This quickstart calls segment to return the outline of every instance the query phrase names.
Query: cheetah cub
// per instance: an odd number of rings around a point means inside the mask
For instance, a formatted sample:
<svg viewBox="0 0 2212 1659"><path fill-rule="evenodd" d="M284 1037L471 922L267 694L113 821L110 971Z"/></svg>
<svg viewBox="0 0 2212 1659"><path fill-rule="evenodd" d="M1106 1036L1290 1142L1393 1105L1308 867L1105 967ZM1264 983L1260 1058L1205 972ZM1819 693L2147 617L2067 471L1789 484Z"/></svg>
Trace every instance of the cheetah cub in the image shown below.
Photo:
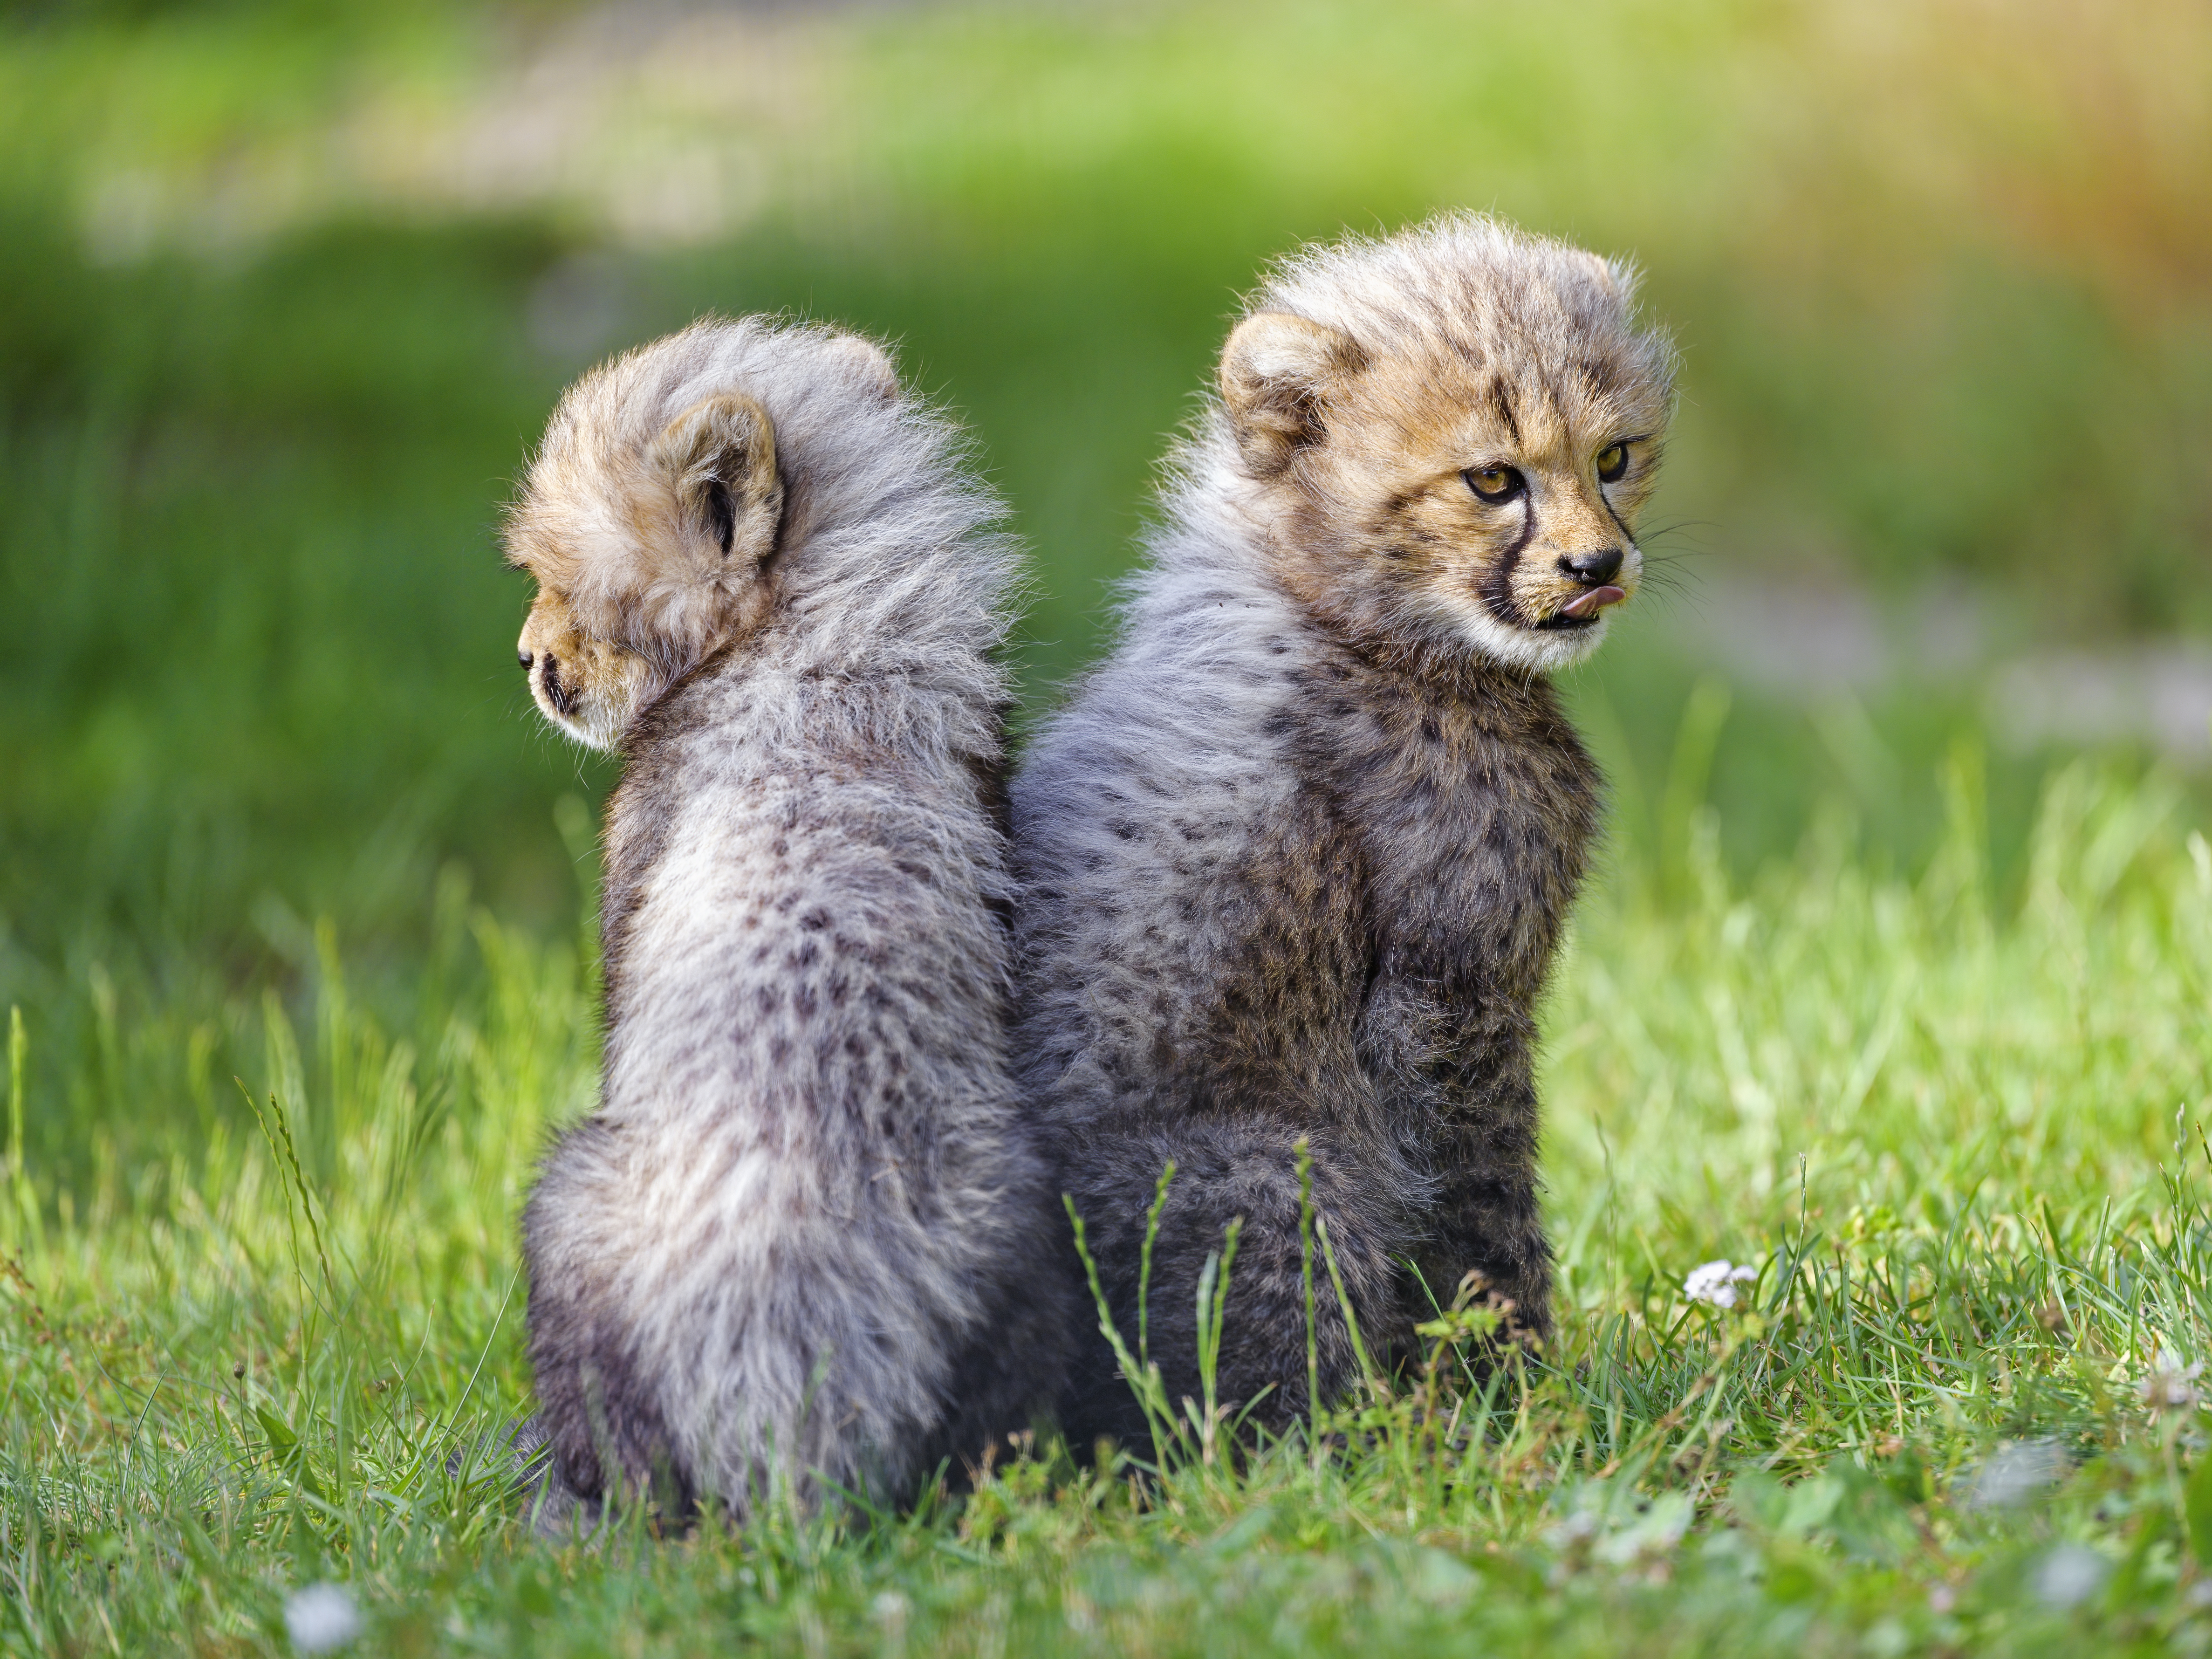
<svg viewBox="0 0 2212 1659"><path fill-rule="evenodd" d="M550 423L506 534L510 560L539 582L519 652L539 708L561 729L624 758L604 832L605 1056L599 1109L558 1138L526 1210L529 1346L557 1486L589 1509L614 1489L651 1492L665 1515L713 1502L740 1514L771 1492L812 1503L832 1486L900 1500L946 1459L958 1470L1050 1404L1060 1375L1069 1305L1035 1263L1066 1225L1006 1066L1007 879L997 803L1006 683L992 659L1007 626L1012 550L988 528L1000 506L963 469L952 427L902 392L884 354L856 336L750 319L702 323L593 371L566 393Z"/></svg>
<svg viewBox="0 0 2212 1659"><path fill-rule="evenodd" d="M1387 1367L1472 1273L1532 1340L1548 1329L1549 1259L1539 1212L1534 1011L1599 817L1601 781L1546 677L1589 655L1642 574L1632 526L1651 486L1671 404L1671 349L1636 316L1627 268L1483 217L1451 216L1378 242L1356 239L1292 257L1259 290L1223 350L1215 398L1177 454L1118 648L1038 738L1013 787L1020 1085L1044 1110L1121 1331L1133 1335L1146 1211L1164 1164L1176 1165L1151 1266L1148 1334L1170 1396L1198 1395L1194 1311L1202 1264L1242 1216L1218 1367L1220 1395L1279 1428L1307 1410L1307 1355L1297 1142L1309 1144L1313 1200L1370 1357ZM1141 1425L1101 1343L1078 1364L1063 1416L1073 1440ZM1358 1378L1357 1349L1316 1248L1320 1388L1336 1395Z"/></svg>

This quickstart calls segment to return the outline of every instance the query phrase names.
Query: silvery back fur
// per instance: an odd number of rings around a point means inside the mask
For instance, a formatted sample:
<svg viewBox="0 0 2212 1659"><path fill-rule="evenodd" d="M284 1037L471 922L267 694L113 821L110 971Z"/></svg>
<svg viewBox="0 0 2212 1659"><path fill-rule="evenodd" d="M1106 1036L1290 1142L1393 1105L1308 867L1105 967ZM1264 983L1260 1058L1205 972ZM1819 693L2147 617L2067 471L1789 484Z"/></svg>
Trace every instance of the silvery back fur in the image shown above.
<svg viewBox="0 0 2212 1659"><path fill-rule="evenodd" d="M1119 646L1035 740L1012 790L1018 877L1016 1076L1043 1112L1121 1332L1133 1343L1146 1211L1164 1165L1176 1166L1150 1270L1149 1343L1171 1398L1199 1395L1194 1304L1204 1262L1242 1216L1219 1364L1219 1396L1279 1430L1309 1407L1297 1143L1311 1156L1320 1390L1338 1397L1358 1378L1353 1337L1328 1271L1330 1253L1371 1359L1385 1368L1414 1348L1413 1327L1469 1286L1534 1341L1549 1331L1549 1261L1539 1206L1534 1010L1599 818L1601 780L1543 676L1482 647L1442 645L1431 611L1395 636L1296 596L1279 577L1283 514L1262 512L1260 478L1217 402L1176 456L1146 564L1133 579ZM1480 325L1514 343L1513 306L1539 307L1569 255L1477 221L1450 221L1399 240L1300 264L1253 304L1351 319L1370 360L1395 349L1394 315L1412 316L1466 364L1507 360L1482 337L1455 345L1458 316L1443 301L1393 304L1392 267L1476 255L1440 289L1507 297ZM1143 1421L1103 1341L1078 1358L1061 1414L1071 1439L1139 1433ZM1599 353L1563 323L1564 354L1538 336L1537 367ZM1545 396L1533 376L1517 383L1524 412ZM1605 310L1600 323L1643 352Z"/></svg>
<svg viewBox="0 0 2212 1659"><path fill-rule="evenodd" d="M862 371L828 331L747 321L695 329L623 393L645 432L706 396L739 391L772 416L785 496L774 607L759 629L696 666L639 716L621 741L626 770L607 808L603 909L605 1036L600 1105L553 1146L525 1216L532 1359L558 1476L579 1497L652 1482L676 1510L714 1499L740 1512L773 1490L813 1500L829 1486L902 1498L943 1460L971 1462L1049 1403L1061 1371L1069 1304L1042 1242L1064 1231L1051 1182L1006 1068L1006 878L999 787L1006 681L993 657L1005 634L1014 550L989 529L999 504L965 470L949 422Z"/></svg>

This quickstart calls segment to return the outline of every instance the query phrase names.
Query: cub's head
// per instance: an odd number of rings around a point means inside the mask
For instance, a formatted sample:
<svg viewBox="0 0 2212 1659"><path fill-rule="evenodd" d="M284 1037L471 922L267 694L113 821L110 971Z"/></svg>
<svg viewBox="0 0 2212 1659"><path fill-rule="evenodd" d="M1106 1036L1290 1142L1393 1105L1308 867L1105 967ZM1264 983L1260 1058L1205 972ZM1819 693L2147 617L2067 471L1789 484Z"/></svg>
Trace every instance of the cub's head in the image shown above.
<svg viewBox="0 0 2212 1659"><path fill-rule="evenodd" d="M556 726L594 747L614 748L635 716L694 666L759 629L775 605L774 561L786 508L775 425L763 403L731 386L731 357L778 337L752 324L702 323L592 371L568 391L557 408L505 529L507 562L535 576L539 587L520 638L518 655L538 705ZM791 336L791 349L814 353L799 368L896 388L888 358L866 340L815 331Z"/></svg>
<svg viewBox="0 0 2212 1659"><path fill-rule="evenodd" d="M1475 654L1523 671L1553 671L1585 658L1601 639L1613 611L1637 592L1644 567L1633 528L1654 481L1672 399L1672 349L1633 316L1633 273L1589 253L1472 216L1449 216L1381 243L1352 241L1306 254L1283 268L1230 337L1221 361L1218 392L1238 458L1270 518L1278 574L1316 612L1377 647Z"/></svg>

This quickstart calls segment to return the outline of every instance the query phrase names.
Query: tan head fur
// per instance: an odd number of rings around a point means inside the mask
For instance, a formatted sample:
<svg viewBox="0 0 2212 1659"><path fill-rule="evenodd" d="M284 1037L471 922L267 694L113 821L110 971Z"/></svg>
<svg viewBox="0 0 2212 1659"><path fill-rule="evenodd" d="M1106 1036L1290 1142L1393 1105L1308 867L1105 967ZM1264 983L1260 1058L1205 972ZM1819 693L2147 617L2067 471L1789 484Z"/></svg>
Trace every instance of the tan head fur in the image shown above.
<svg viewBox="0 0 2212 1659"><path fill-rule="evenodd" d="M505 530L508 563L535 576L539 586L517 650L536 702L556 726L592 746L614 748L635 716L698 663L760 628L775 602L774 560L786 511L775 422L761 401L729 387L696 395L725 325L706 323L653 343L586 374L561 400ZM857 336L823 338L820 348L839 371L894 397L897 380L884 354Z"/></svg>
<svg viewBox="0 0 2212 1659"><path fill-rule="evenodd" d="M1672 351L1662 336L1636 322L1632 270L1583 251L1473 216L1450 216L1380 243L1352 240L1310 253L1284 267L1260 293L1224 348L1218 390L1237 457L1267 523L1279 578L1325 619L1385 650L1467 652L1527 671L1550 671L1581 659L1600 642L1612 607L1635 595L1644 565L1632 528L1653 483L1671 404Z"/></svg>

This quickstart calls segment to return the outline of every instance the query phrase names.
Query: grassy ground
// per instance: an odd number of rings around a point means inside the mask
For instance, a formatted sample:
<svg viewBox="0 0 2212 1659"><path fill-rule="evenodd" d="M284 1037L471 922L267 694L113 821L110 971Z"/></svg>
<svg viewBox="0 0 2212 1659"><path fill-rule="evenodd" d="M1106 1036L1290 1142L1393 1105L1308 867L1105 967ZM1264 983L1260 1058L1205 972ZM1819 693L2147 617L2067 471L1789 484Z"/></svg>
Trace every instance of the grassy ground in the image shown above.
<svg viewBox="0 0 2212 1659"><path fill-rule="evenodd" d="M1856 7L1601 0L1575 14L1471 1L786 10L635 65L605 36L580 60L617 64L550 175L470 172L484 108L514 110L505 62L560 43L574 7L107 3L25 8L0 30L0 1012L15 1008L0 1246L0 1643L60 1651L282 1650L286 1597L318 1579L347 1585L375 1651L684 1652L748 1638L809 1650L2030 1651L2207 1644L2212 1480L2192 1369L2207 1352L2207 1000L2212 887L2201 782L2106 757L1985 745L1982 684L1927 671L1805 702L1759 696L1690 647L1701 549L1820 581L1840 573L1935 625L1963 591L2011 638L2083 641L2204 625L2212 399L2210 32L2185 0L2033 0L2019 27L1965 0ZM1024 663L1031 708L1092 652L1162 440L1187 413L1236 291L1297 238L1463 204L1639 255L1686 349L1685 402L1658 542L1689 590L1646 602L1570 693L1616 782L1614 841L1548 1013L1551 1201L1564 1297L1559 1350L1484 1398L1440 1351L1433 1379L1250 1463L1141 1446L1102 1473L1040 1456L921 1515L559 1552L528 1540L494 1485L445 1457L524 1407L513 1222L544 1129L589 1103L591 820L609 773L545 737L511 665L524 589L496 568L495 513L557 387L596 351L719 309L797 308L896 336L911 371L969 417L1039 557ZM1758 1269L1731 1310L1684 1300L1689 1270L1719 1257Z"/></svg>
<svg viewBox="0 0 2212 1659"><path fill-rule="evenodd" d="M2017 906L1991 901L1973 753L1950 768L1951 831L1916 884L1870 875L1838 822L1745 890L1717 862L1710 811L1686 813L1668 864L1626 856L1582 915L1548 1018L1551 1208L1561 1257L1562 1336L1543 1364L1474 1391L1441 1340L1432 1372L1333 1419L1320 1458L1300 1438L1248 1460L1184 1434L1081 1472L1050 1449L916 1516L807 1524L770 1516L746 1534L553 1547L528 1538L494 1479L447 1472L446 1458L522 1407L512 1218L541 1128L590 1096L589 962L574 945L521 938L447 886L413 1018L391 1027L356 1002L326 931L300 1024L276 998L228 1003L218 1030L108 1024L70 1073L88 1094L164 1071L209 1096L251 1089L260 1122L149 1165L105 1158L81 1200L20 1170L9 1206L0 1476L0 1642L62 1651L281 1651L287 1595L318 1580L344 1584L378 1652L690 1653L750 1640L818 1651L1846 1653L2197 1650L2212 1640L2212 1468L2196 1384L2212 1311L2205 1006L2212 963L2212 848L2174 823L2171 787L2075 767L2046 791ZM1716 1257L1756 1269L1730 1310L1685 1301L1685 1275ZM245 1085L208 1074L221 1042L263 1050Z"/></svg>

